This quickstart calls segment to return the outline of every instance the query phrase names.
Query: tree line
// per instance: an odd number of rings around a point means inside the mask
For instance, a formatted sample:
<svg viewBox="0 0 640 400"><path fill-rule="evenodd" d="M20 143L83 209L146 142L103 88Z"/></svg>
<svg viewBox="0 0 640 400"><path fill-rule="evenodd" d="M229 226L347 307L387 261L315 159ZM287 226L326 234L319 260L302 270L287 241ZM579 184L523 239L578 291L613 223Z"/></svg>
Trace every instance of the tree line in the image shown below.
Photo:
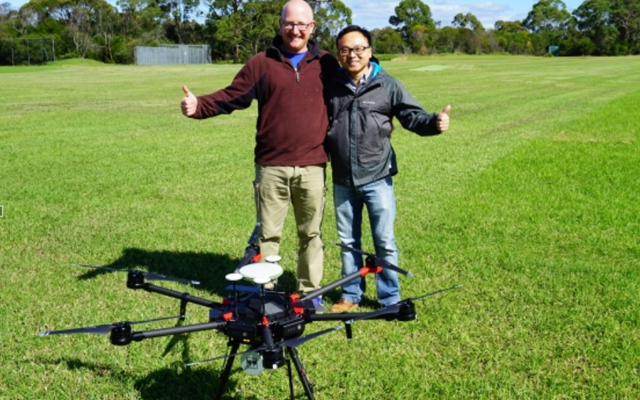
<svg viewBox="0 0 640 400"><path fill-rule="evenodd" d="M49 38L54 43L57 58L90 58L109 63L133 63L135 46L156 46L168 44L210 44L213 59L219 62L243 62L268 46L277 30L281 10L286 0L119 0L115 6L104 0L31 0L18 10L11 9L10 3L0 3L0 65L9 64L7 47L11 46L12 54L32 38ZM562 0L539 0L523 21L497 21L492 28L486 28L472 13L458 14L445 26L433 19L430 7L420 0L401 0L395 8L395 14L389 17L389 27L372 30L375 54L416 53L421 54L460 53L475 54L502 53L540 55L546 54L550 45L559 46L559 54L569 56L589 55L606 56L640 54L640 0L586 0L570 14ZM352 11L339 0L309 0L315 14L316 30L313 37L328 51L335 50L334 37L341 28L352 23Z"/></svg>

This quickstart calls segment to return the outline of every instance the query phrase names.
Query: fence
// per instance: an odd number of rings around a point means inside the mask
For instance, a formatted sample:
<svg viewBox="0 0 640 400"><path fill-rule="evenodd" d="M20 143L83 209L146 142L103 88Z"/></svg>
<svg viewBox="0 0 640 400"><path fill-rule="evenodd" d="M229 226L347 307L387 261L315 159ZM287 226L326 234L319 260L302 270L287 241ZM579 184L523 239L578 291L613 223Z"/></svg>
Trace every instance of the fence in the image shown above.
<svg viewBox="0 0 640 400"><path fill-rule="evenodd" d="M159 47L149 47L139 46L135 47L135 65L141 65L179 64L196 64L211 63L211 50L209 45L166 45Z"/></svg>
<svg viewBox="0 0 640 400"><path fill-rule="evenodd" d="M53 38L41 38L26 38L0 39L0 65L20 65L43 64L47 62L55 61L55 42Z"/></svg>

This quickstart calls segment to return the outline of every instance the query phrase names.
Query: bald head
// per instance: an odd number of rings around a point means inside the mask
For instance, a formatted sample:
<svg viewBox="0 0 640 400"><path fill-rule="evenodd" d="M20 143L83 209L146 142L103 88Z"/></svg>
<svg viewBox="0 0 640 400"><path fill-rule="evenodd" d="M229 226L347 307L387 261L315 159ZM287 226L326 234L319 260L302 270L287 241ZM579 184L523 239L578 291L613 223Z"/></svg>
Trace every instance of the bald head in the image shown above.
<svg viewBox="0 0 640 400"><path fill-rule="evenodd" d="M281 14L281 20L286 22L287 13L291 13L297 15L307 17L309 21L313 21L313 10L307 2L303 0L291 0L284 5Z"/></svg>

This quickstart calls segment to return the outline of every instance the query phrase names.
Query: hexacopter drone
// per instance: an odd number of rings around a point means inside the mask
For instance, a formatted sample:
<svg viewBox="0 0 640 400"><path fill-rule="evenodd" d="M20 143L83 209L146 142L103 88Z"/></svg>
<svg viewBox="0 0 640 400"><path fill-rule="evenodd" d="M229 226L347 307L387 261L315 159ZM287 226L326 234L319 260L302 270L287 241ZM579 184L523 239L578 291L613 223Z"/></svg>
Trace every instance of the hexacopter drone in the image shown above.
<svg viewBox="0 0 640 400"><path fill-rule="evenodd" d="M230 350L227 355L187 364L188 366L226 358L225 368L221 376L215 399L221 399L228 381L235 358L241 355L241 365L246 372L255 376L265 369L276 369L287 364L291 399L294 395L291 367L292 360L308 399L314 400L313 390L298 355L296 348L305 342L341 328L341 324L302 337L306 326L315 321L339 321L345 324L347 339L352 338L352 322L368 319L377 319L409 321L417 318L414 301L462 286L458 285L401 301L372 312L329 314L318 313L313 303L313 299L356 278L380 272L384 267L410 277L414 276L376 256L342 244L333 243L343 248L366 256L366 264L358 271L301 297L297 294L278 290L277 279L284 271L277 263L280 257L268 258L262 263L257 241L259 228L259 223L250 238L243 257L235 272L226 275L226 280L231 283L227 288L233 294L220 303L150 284L144 280L164 280L196 285L200 282L128 269L127 287L134 290L141 289L180 300L180 316L136 322L126 322L63 330L39 332L40 336L87 333L110 334L110 343L121 346L151 338L209 330L215 330L227 336ZM188 302L210 308L209 322L144 331L133 331L131 325L172 318L185 319ZM119 270L112 268L73 264L77 266L105 270ZM237 283L242 280L251 282L254 286L244 286ZM249 350L238 352L241 345L249 346Z"/></svg>

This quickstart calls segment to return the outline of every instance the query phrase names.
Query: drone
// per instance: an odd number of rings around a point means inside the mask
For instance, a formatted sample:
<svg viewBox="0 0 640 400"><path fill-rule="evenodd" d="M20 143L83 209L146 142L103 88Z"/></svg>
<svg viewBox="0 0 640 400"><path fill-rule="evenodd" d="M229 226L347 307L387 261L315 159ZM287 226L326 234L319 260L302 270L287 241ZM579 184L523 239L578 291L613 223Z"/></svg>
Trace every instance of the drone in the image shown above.
<svg viewBox="0 0 640 400"><path fill-rule="evenodd" d="M40 336L90 333L110 335L110 342L117 346L124 346L147 339L203 331L213 330L224 334L228 339L229 352L225 355L185 364L191 366L220 359L226 359L215 399L221 399L229 379L235 358L240 356L242 369L253 376L267 369L275 370L287 364L291 400L294 396L291 362L293 363L308 400L314 400L313 388L297 352L299 346L311 340L345 327L347 340L353 338L352 323L363 320L411 321L417 319L414 301L461 287L457 285L398 302L371 312L322 314L313 303L314 299L356 278L381 272L383 268L391 269L410 278L414 275L374 255L340 243L332 243L344 249L366 256L365 265L359 270L334 282L302 296L294 292L280 291L277 285L277 279L283 272L278 255L262 258L258 244L260 224L258 222L249 240L244 255L234 272L225 275L229 285L225 288L232 293L220 303L172 290L147 282L155 280L171 281L198 286L198 281L172 277L147 272L79 264L71 264L78 267L127 272L127 289L142 290L174 298L180 301L179 315L136 322L127 321L110 324L62 330L39 332ZM143 331L134 331L131 325L171 319L186 320L186 306L190 303L209 308L209 322ZM306 326L316 321L336 321L340 324L303 336ZM248 350L240 351L240 346L249 346ZM243 280L250 285L241 285Z"/></svg>

